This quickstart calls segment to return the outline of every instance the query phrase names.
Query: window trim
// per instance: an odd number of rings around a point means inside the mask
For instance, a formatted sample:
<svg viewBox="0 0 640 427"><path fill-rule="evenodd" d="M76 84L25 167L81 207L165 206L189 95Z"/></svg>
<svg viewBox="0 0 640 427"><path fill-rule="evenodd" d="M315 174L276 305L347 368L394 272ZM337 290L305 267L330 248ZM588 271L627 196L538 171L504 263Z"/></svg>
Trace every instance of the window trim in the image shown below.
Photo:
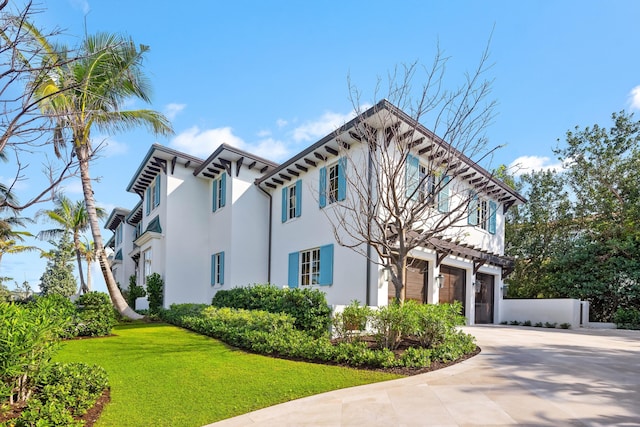
<svg viewBox="0 0 640 427"><path fill-rule="evenodd" d="M334 257L334 244L330 244L290 253L288 257L288 286L292 288L296 288L300 286L331 286L333 283L333 274L335 258ZM312 267L310 270L306 271L302 268L305 263L304 254L310 254L308 265ZM317 270L315 273L312 266L317 263ZM308 281L302 280L306 275L309 279ZM314 275L317 275L316 283L314 283ZM317 260L313 257L317 253Z"/></svg>
<svg viewBox="0 0 640 427"><path fill-rule="evenodd" d="M212 212L216 212L218 210L222 208L226 205L226 172L222 172L220 176L212 181Z"/></svg>
<svg viewBox="0 0 640 427"><path fill-rule="evenodd" d="M301 216L302 190L302 180L297 180L293 185L282 187L281 197L282 195L282 212L281 219L283 223Z"/></svg>
<svg viewBox="0 0 640 427"><path fill-rule="evenodd" d="M220 286L224 285L224 266L225 262L224 258L224 251L220 251L222 252L215 253L211 255L211 273L210 282L212 286Z"/></svg>
<svg viewBox="0 0 640 427"><path fill-rule="evenodd" d="M335 162L331 163L324 167L320 168L319 173L319 207L323 208L329 205L345 200L346 196L346 172L347 161L346 157L341 157ZM336 171L336 177L335 177L337 188L331 188L331 178L330 173L334 167ZM334 193L333 198L328 194Z"/></svg>

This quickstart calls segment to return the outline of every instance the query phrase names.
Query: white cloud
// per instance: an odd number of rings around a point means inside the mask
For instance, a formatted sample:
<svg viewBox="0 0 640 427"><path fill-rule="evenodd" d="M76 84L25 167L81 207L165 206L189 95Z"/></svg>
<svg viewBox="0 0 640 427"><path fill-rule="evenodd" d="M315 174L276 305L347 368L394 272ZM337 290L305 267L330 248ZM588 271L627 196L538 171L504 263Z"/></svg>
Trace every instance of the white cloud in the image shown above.
<svg viewBox="0 0 640 427"><path fill-rule="evenodd" d="M271 131L269 130L262 130L257 133L257 135L258 137L263 138L271 136Z"/></svg>
<svg viewBox="0 0 640 427"><path fill-rule="evenodd" d="M294 129L292 136L296 142L305 141L311 141L319 138L331 133L332 132L355 116L354 112L343 114L331 112L325 112L319 119L312 121L308 121Z"/></svg>
<svg viewBox="0 0 640 427"><path fill-rule="evenodd" d="M177 115L186 108L186 104L171 103L166 105L164 111L164 115L170 120L174 120Z"/></svg>
<svg viewBox="0 0 640 427"><path fill-rule="evenodd" d="M640 110L640 85L638 85L631 90L629 94L629 98L630 106L631 109Z"/></svg>
<svg viewBox="0 0 640 427"><path fill-rule="evenodd" d="M77 180L70 180L64 181L64 182L60 187L60 192L64 193L65 195L74 194L83 194L83 190L81 181L79 179Z"/></svg>
<svg viewBox="0 0 640 427"><path fill-rule="evenodd" d="M283 119L278 119L276 122L277 127L280 128L285 127L288 123L288 121Z"/></svg>
<svg viewBox="0 0 640 427"><path fill-rule="evenodd" d="M87 0L71 0L70 2L74 8L77 8L82 10L83 14L88 14L91 9L89 4Z"/></svg>
<svg viewBox="0 0 640 427"><path fill-rule="evenodd" d="M260 157L261 157L278 162L287 159L291 154L285 143L271 138L267 138L249 146L245 150Z"/></svg>
<svg viewBox="0 0 640 427"><path fill-rule="evenodd" d="M192 155L205 158L212 154L218 146L223 143L243 149L246 144L242 139L234 135L231 127L225 127L201 130L198 126L194 126L180 133L171 141L170 145L176 149Z"/></svg>
<svg viewBox="0 0 640 427"><path fill-rule="evenodd" d="M545 156L521 156L513 161L509 166L509 169L513 175L518 176L529 173L534 171L558 170L558 171L563 169L562 163L558 161L552 162L550 158Z"/></svg>
<svg viewBox="0 0 640 427"><path fill-rule="evenodd" d="M102 137L100 136L95 139L98 141L102 141L101 144L102 154L106 157L112 157L125 154L130 150L127 144L118 141L111 137Z"/></svg>

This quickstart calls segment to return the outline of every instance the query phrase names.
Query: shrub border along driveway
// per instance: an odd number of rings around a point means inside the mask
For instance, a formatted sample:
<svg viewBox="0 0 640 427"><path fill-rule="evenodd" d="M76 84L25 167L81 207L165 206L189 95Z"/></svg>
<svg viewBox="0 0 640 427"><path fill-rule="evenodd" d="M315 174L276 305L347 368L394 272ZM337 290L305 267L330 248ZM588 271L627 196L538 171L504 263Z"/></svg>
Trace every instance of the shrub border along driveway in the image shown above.
<svg viewBox="0 0 640 427"><path fill-rule="evenodd" d="M465 327L465 331L475 336L482 351L479 355L454 366L437 371L392 381L330 392L271 407L213 424L206 427L290 425L305 426L319 425L367 426L414 425L466 425L471 424L494 425L637 425L640 418L640 345L640 331L606 330L548 330L493 325Z"/></svg>

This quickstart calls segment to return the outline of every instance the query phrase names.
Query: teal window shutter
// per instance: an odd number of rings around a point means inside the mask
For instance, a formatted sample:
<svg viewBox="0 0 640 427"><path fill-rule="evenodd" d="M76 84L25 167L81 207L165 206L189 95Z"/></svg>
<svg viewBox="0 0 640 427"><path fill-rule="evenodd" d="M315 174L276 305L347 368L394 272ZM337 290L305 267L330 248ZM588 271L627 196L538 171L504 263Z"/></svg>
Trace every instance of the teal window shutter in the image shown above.
<svg viewBox="0 0 640 427"><path fill-rule="evenodd" d="M221 179L221 199L219 208L220 207L224 207L226 203L226 173L223 172L220 179Z"/></svg>
<svg viewBox="0 0 640 427"><path fill-rule="evenodd" d="M213 181L212 200L213 198L212 205L212 211L214 212L218 209L217 202L217 201L218 181L219 180L215 180Z"/></svg>
<svg viewBox="0 0 640 427"><path fill-rule="evenodd" d="M210 272L211 275L210 280L210 284L215 286L216 282L216 255L212 253L211 257L211 261Z"/></svg>
<svg viewBox="0 0 640 427"><path fill-rule="evenodd" d="M225 255L224 251L218 254L219 258L219 275L220 279L219 280L219 284L222 285L224 284L224 273L225 259Z"/></svg>
<svg viewBox="0 0 640 427"><path fill-rule="evenodd" d="M319 171L319 204L320 208L324 208L326 205L326 198L327 178L327 174L326 167L322 167Z"/></svg>
<svg viewBox="0 0 640 427"><path fill-rule="evenodd" d="M299 263L299 252L294 252L289 254L288 259L288 286L291 288L298 288L298 281L299 277L298 273Z"/></svg>
<svg viewBox="0 0 640 427"><path fill-rule="evenodd" d="M320 248L320 272L319 285L323 286L327 286L332 285L333 279L333 269L334 251L334 247L333 243L328 245L322 246Z"/></svg>
<svg viewBox="0 0 640 427"><path fill-rule="evenodd" d="M405 177L406 197L408 198L417 199L417 192L420 180L419 175L419 159L411 154L407 154Z"/></svg>
<svg viewBox="0 0 640 427"><path fill-rule="evenodd" d="M497 210L497 203L493 201L489 201L489 225L488 229L489 233L494 234L496 233Z"/></svg>
<svg viewBox="0 0 640 427"><path fill-rule="evenodd" d="M154 189L154 207L156 207L160 204L161 186L161 176L159 173L156 178L156 183Z"/></svg>
<svg viewBox="0 0 640 427"><path fill-rule="evenodd" d="M302 190L302 182L301 180L297 180L295 186L295 197L296 195L295 204L295 214L296 218L301 216L301 212Z"/></svg>
<svg viewBox="0 0 640 427"><path fill-rule="evenodd" d="M151 188L149 185L146 190L146 215L150 215L149 214L151 210Z"/></svg>
<svg viewBox="0 0 640 427"><path fill-rule="evenodd" d="M338 201L343 201L346 197L346 167L347 163L346 161L346 157L341 157L338 161Z"/></svg>
<svg viewBox="0 0 640 427"><path fill-rule="evenodd" d="M282 190L282 201L281 205L282 207L281 220L283 223L287 221L288 217L288 194L289 188L287 187L283 187Z"/></svg>
<svg viewBox="0 0 640 427"><path fill-rule="evenodd" d="M475 192L471 191L470 194L470 199L468 207L468 225L478 225L478 196Z"/></svg>
<svg viewBox="0 0 640 427"><path fill-rule="evenodd" d="M451 178L450 176L443 176L440 187L440 191L438 195L438 210L443 213L449 212L449 188L448 184Z"/></svg>

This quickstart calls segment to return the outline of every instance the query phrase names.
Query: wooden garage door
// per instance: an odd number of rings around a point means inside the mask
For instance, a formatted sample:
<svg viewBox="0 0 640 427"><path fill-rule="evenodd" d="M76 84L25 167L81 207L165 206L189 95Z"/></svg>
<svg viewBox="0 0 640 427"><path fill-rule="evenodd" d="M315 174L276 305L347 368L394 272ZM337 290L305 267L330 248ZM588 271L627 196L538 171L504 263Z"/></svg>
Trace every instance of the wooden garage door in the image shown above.
<svg viewBox="0 0 640 427"><path fill-rule="evenodd" d="M439 291L439 303L451 303L455 301L460 301L465 309L465 302L466 274L465 270L442 265L440 267L440 274L442 274L444 278L442 287Z"/></svg>
<svg viewBox="0 0 640 427"><path fill-rule="evenodd" d="M408 262L407 272L406 295L406 300L413 300L422 303L426 303L427 291L427 278L428 264L426 261L413 259ZM392 282L389 282L388 289L388 297L389 301L393 301L395 298L395 288Z"/></svg>

